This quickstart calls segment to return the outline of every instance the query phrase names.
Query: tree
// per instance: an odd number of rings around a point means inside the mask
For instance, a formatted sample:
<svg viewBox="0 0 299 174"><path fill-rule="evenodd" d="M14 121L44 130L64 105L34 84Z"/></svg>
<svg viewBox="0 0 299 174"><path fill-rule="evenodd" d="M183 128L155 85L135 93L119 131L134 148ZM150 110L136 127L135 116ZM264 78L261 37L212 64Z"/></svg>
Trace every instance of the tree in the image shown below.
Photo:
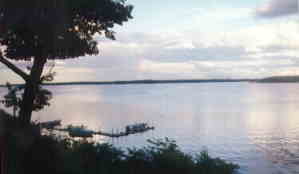
<svg viewBox="0 0 299 174"><path fill-rule="evenodd" d="M30 123L34 102L36 98L36 94L43 78L42 75L45 63L49 60L75 58L87 55L95 55L99 53L96 40L92 37L96 34L103 35L110 39L115 39L113 28L115 24L121 25L125 22L132 18L131 13L133 6L127 4L125 0L42 0L28 0L24 1L14 0L0 0L0 43L2 51L0 57L0 61L17 74L25 81L25 86L22 103L20 105L19 118L24 125ZM16 61L32 61L33 63L29 73L27 73L15 65L11 60Z"/></svg>

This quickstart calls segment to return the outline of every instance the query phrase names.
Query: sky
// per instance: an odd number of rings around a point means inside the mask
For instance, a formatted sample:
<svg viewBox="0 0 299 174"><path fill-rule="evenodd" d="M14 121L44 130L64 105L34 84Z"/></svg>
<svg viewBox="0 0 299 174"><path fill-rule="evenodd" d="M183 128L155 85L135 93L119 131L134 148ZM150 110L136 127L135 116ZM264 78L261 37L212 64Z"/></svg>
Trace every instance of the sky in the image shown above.
<svg viewBox="0 0 299 174"><path fill-rule="evenodd" d="M119 80L162 79L197 79L220 78L259 78L276 75L299 75L299 29L298 0L207 0L153 0L149 1L133 0L127 1L134 6L133 19L121 26L115 26L116 40L112 41L96 35L100 54L96 56L87 56L76 59L61 61L55 61L56 82L67 81L96 81ZM14 82L20 82L19 78L2 65L0 65L0 85L7 81ZM17 62L23 68L31 63ZM51 60L48 65L54 64Z"/></svg>

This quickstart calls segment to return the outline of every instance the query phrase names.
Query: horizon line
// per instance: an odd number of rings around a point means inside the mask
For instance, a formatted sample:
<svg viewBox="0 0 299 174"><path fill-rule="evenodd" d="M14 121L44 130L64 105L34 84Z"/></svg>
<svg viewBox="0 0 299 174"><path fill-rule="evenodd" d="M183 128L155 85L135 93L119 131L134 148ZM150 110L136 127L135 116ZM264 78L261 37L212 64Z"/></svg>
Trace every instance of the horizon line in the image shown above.
<svg viewBox="0 0 299 174"><path fill-rule="evenodd" d="M256 78L215 78L211 79L172 79L174 80L166 79L156 80L152 79L134 80L125 80L105 81L78 81L58 82L52 82L44 83L41 85L45 86L72 85L107 85L136 84L140 84L169 83L206 83L211 82L209 83L215 82L213 83L220 82L239 82L252 81L259 80ZM14 86L25 85L25 83L18 83L14 84L10 84ZM0 84L0 87L6 87L6 84Z"/></svg>

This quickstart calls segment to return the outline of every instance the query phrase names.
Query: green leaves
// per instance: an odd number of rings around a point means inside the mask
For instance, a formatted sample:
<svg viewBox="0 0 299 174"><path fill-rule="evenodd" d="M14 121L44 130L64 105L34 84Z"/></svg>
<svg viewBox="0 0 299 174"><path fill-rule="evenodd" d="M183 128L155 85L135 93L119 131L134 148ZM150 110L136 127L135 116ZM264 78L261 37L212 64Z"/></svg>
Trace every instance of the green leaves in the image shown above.
<svg viewBox="0 0 299 174"><path fill-rule="evenodd" d="M10 108L12 107L14 112L14 114L12 115L16 116L16 112L20 109L21 103L23 100L22 94L24 89L24 86L13 86L8 83L7 82L8 93L5 95L3 100L0 100L0 102L4 104L5 107ZM38 111L42 110L45 106L49 106L50 104L49 102L52 98L52 94L49 90L45 89L40 86L39 86L37 92L36 90L36 95L34 101L33 109L34 111Z"/></svg>
<svg viewBox="0 0 299 174"><path fill-rule="evenodd" d="M92 38L95 33L103 34L110 39L115 39L113 28L115 24L121 25L125 22L132 18L131 14L133 6L129 5L123 0L118 1L108 0L42 0L28 0L24 1L12 0L1 0L0 5L0 44L7 46L5 57L16 60L30 60L33 58L60 59L74 58L80 56L98 54L97 42Z"/></svg>

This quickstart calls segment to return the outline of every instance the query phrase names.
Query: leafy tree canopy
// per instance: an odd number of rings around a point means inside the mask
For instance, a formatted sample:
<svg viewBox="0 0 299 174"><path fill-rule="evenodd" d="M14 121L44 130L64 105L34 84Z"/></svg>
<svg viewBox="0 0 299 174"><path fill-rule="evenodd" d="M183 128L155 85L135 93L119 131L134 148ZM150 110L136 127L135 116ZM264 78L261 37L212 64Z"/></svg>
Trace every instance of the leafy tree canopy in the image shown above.
<svg viewBox="0 0 299 174"><path fill-rule="evenodd" d="M60 59L75 58L80 56L98 54L97 42L93 38L94 33L103 34L110 39L114 39L114 33L112 29L116 23L120 25L132 18L131 13L133 6L127 5L125 0L120 0L116 1L112 0L28 0L24 1L14 0L0 0L0 44L6 46L4 56L10 59L17 60L31 60L32 58L53 59Z"/></svg>
<svg viewBox="0 0 299 174"><path fill-rule="evenodd" d="M0 0L0 50L0 62L4 64L10 69L20 76L25 80L25 84L24 91L20 105L19 117L24 126L30 123L32 112L35 108L35 102L39 100L39 85L45 78L42 74L45 63L50 59L62 59L75 58L81 56L98 54L98 50L97 43L93 36L97 33L114 40L114 32L112 29L115 24L121 25L125 22L132 18L131 13L133 6L127 4L125 0L22 0ZM7 59L18 60L33 61L33 65L30 69L30 73L28 74Z"/></svg>

